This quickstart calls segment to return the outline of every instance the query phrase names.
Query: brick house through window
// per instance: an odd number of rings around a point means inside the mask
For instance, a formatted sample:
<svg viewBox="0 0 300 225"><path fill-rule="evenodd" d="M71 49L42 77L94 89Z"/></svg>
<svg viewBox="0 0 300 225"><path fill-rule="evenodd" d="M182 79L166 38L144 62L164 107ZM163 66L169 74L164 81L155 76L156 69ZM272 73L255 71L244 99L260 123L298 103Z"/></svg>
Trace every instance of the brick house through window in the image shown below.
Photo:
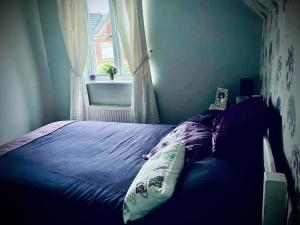
<svg viewBox="0 0 300 225"><path fill-rule="evenodd" d="M112 21L111 12L104 13L98 12L88 12L89 20L90 49L90 54L91 72L96 74L105 75L104 66L108 64L111 64L116 66L118 70L118 75L130 75L128 63L120 42L116 29ZM108 5L108 0L102 0L102 2L107 2Z"/></svg>

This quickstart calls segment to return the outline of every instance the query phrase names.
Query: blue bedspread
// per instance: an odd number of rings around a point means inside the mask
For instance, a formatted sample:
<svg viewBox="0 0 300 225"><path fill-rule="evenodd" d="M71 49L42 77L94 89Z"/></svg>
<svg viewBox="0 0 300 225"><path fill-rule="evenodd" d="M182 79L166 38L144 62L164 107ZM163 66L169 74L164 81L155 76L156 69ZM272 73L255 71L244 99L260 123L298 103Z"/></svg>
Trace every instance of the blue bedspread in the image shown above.
<svg viewBox="0 0 300 225"><path fill-rule="evenodd" d="M134 178L145 161L142 156L150 151L174 126L164 125L125 124L98 122L75 122L59 129L24 146L14 150L0 157L0 218L3 223L4 218L9 219L9 224L19 220L24 221L19 224L52 224L119 225L123 224L122 215L122 204L127 191ZM262 175L261 171L250 172L242 171L229 162L212 157L207 157L185 168L179 181L173 198L142 220L134 222L138 224L190 224L208 225L225 224L252 224L259 224L261 205Z"/></svg>
<svg viewBox="0 0 300 225"><path fill-rule="evenodd" d="M34 211L34 217L42 224L51 224L59 222L59 224L122 224L122 213L121 209L126 192L137 173L145 161L142 156L150 151L159 141L163 137L172 130L174 126L164 125L144 125L96 122L75 122L30 143L20 148L3 155L0 159L0 199L4 198L22 210L24 218L30 216L24 210ZM51 221L46 221L44 213L51 214Z"/></svg>

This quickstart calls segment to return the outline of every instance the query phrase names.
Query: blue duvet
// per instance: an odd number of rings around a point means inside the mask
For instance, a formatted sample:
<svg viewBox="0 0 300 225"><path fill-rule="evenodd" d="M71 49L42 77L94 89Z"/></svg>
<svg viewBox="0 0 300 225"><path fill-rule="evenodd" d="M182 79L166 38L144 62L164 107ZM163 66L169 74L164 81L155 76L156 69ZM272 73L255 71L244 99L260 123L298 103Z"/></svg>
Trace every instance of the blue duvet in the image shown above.
<svg viewBox="0 0 300 225"><path fill-rule="evenodd" d="M163 137L172 130L173 126L163 125L142 125L115 123L93 122L75 122L30 143L20 148L3 155L0 159L0 197L5 199L13 210L20 209L22 210L14 212L27 220L31 219L42 224L122 224L122 213L121 209L126 192L137 173L145 161L142 156L150 151L159 141ZM2 200L2 208L8 207L8 205L3 206Z"/></svg>
<svg viewBox="0 0 300 225"><path fill-rule="evenodd" d="M122 215L122 204L127 191L134 178L145 161L141 156L147 153L167 134L172 130L175 126L111 123L89 121L91 122L76 122L63 127L24 146L7 153L0 157L0 213L1 223L8 219L8 224L52 224L119 225L123 224ZM240 219L259 218L260 202L256 201L260 193L256 193L254 202L251 193L261 189L260 179L255 183L246 180L244 174L228 162L216 158L208 157L200 161L197 161L185 169L178 183L174 197L151 214L143 219L134 223L139 224L222 224L226 220L232 224ZM248 205L243 209L246 200ZM248 209L252 210L250 215Z"/></svg>

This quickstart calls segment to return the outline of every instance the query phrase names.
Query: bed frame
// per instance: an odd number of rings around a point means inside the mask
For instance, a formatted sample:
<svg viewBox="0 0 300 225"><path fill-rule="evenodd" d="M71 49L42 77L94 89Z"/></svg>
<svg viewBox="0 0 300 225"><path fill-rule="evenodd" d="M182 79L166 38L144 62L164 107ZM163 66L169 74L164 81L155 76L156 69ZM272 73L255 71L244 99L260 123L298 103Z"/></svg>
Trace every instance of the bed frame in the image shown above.
<svg viewBox="0 0 300 225"><path fill-rule="evenodd" d="M265 168L264 177L263 197L262 218L262 225L281 225L285 224L287 203L288 196L287 187L287 182L285 174L276 172L275 162L273 156L271 147L267 136L264 136L263 140L264 158L264 170Z"/></svg>

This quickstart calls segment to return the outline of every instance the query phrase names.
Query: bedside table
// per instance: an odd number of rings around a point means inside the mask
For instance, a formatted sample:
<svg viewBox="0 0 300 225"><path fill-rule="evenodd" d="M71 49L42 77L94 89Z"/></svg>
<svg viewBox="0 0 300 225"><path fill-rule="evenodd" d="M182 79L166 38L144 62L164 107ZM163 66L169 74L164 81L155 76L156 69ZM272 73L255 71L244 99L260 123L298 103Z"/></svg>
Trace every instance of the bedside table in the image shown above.
<svg viewBox="0 0 300 225"><path fill-rule="evenodd" d="M225 110L225 108L220 107L214 104L211 104L209 108L209 110Z"/></svg>

